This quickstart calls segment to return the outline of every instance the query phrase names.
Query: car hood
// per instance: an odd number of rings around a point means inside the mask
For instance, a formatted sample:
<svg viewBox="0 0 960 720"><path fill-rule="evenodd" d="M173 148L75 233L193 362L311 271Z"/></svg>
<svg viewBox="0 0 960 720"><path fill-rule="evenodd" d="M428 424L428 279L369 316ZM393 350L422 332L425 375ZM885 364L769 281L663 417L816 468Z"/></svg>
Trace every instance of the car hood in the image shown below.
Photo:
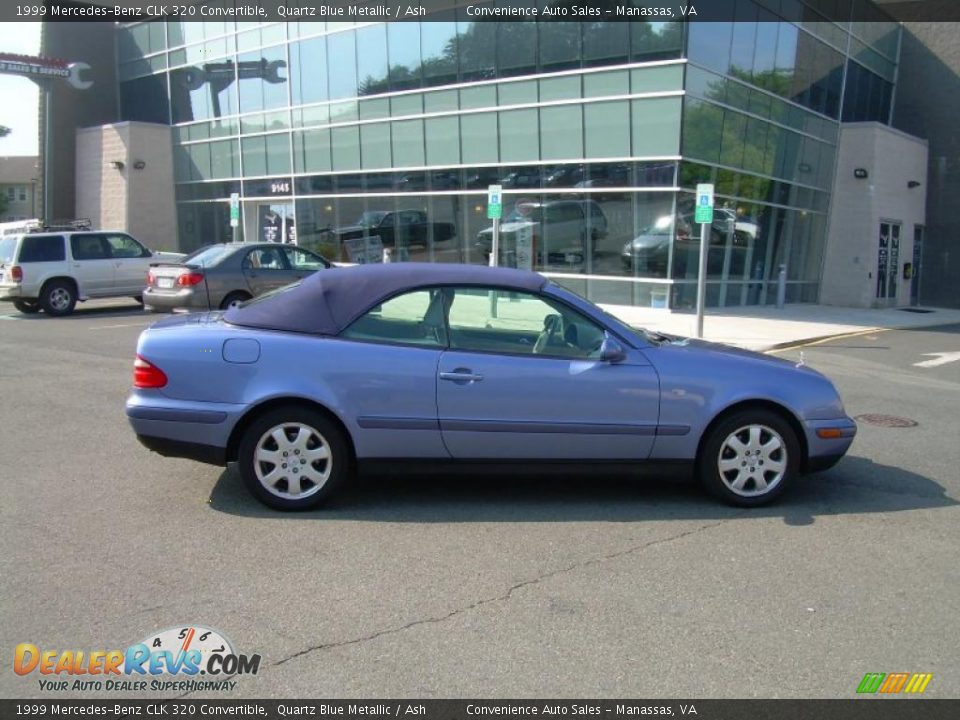
<svg viewBox="0 0 960 720"><path fill-rule="evenodd" d="M669 235L642 235L637 237L625 244L624 249L631 249L636 251L652 249L658 249L667 246L671 239Z"/></svg>
<svg viewBox="0 0 960 720"><path fill-rule="evenodd" d="M777 356L724 344L697 339L677 336L668 336L669 340L663 343L661 347L684 349L697 353L702 358L709 356L717 359L736 362L745 361L749 364L755 363L760 365L785 369L791 368L805 371L818 375L823 375L810 367Z"/></svg>

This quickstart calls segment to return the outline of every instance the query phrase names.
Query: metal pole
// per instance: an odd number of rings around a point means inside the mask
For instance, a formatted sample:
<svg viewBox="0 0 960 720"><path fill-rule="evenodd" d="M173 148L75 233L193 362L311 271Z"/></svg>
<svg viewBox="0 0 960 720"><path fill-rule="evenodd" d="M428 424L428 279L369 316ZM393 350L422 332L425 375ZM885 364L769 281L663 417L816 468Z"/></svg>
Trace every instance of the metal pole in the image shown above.
<svg viewBox="0 0 960 720"><path fill-rule="evenodd" d="M697 286L696 327L696 338L703 338L704 313L705 299L705 285L707 269L707 263L710 223L701 223L701 236L699 260Z"/></svg>
<svg viewBox="0 0 960 720"><path fill-rule="evenodd" d="M49 82L43 84L44 96L44 129L43 146L44 150L43 157L43 224L50 224L52 216L52 193L50 184L51 178L51 130L50 126L51 118L51 95Z"/></svg>
<svg viewBox="0 0 960 720"><path fill-rule="evenodd" d="M493 218L492 239L492 248L489 260L489 265L492 267L498 267L499 243L499 224L500 222L498 218Z"/></svg>

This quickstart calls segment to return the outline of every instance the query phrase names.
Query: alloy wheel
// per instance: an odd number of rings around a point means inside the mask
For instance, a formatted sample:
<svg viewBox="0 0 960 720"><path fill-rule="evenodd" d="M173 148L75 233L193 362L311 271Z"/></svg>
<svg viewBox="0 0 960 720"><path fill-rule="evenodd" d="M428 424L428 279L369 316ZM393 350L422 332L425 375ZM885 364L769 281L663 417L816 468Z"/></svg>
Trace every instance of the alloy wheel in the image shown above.
<svg viewBox="0 0 960 720"><path fill-rule="evenodd" d="M270 493L283 499L298 500L306 498L320 491L329 479L333 468L333 458L329 443L318 430L302 422L289 422L274 426L265 432L257 443L253 460L255 475L262 486Z"/></svg>
<svg viewBox="0 0 960 720"><path fill-rule="evenodd" d="M788 458L786 444L780 434L768 426L760 424L752 424L741 427L728 435L721 446L717 461L717 466L721 479L730 491L742 497L758 497L770 492L781 483L788 468Z"/></svg>

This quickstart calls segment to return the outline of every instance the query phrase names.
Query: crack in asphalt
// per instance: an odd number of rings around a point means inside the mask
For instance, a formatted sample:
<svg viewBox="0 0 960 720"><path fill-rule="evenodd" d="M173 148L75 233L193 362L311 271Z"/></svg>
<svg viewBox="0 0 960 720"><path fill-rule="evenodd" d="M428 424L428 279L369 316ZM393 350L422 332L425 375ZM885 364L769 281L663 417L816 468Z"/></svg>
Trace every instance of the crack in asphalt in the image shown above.
<svg viewBox="0 0 960 720"><path fill-rule="evenodd" d="M384 629L358 638L315 645L290 655L274 663L269 667L276 667L314 652L349 646L367 642L386 636L400 633L418 626L443 623L455 617L492 603L509 600L514 593L524 588L532 586L566 573L600 564L662 544L669 543L719 526L735 518L731 517L674 535L633 546L611 553L572 564L515 584L499 595L478 600L466 606L455 609L441 616L418 619L397 627Z"/></svg>

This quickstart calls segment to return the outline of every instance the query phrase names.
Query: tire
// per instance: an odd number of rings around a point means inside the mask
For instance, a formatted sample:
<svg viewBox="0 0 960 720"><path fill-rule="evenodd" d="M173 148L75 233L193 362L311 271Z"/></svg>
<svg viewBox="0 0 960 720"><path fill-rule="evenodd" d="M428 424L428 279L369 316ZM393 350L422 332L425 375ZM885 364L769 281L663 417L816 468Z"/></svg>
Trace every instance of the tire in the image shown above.
<svg viewBox="0 0 960 720"><path fill-rule="evenodd" d="M34 314L39 313L42 309L38 301L34 300L14 300L13 303L14 307L20 312L26 314Z"/></svg>
<svg viewBox="0 0 960 720"><path fill-rule="evenodd" d="M75 286L70 282L63 280L52 280L45 284L40 293L39 303L48 315L56 317L66 316L72 313L78 300Z"/></svg>
<svg viewBox="0 0 960 720"><path fill-rule="evenodd" d="M339 428L320 413L303 407L290 406L272 410L254 421L246 430L240 442L238 453L239 469L247 490L262 503L274 509L284 511L308 510L321 505L345 483L351 473L351 457L346 439ZM316 460L299 456L314 453ZM294 492L294 482L299 484L300 493ZM286 442L277 442L278 436Z"/></svg>
<svg viewBox="0 0 960 720"><path fill-rule="evenodd" d="M799 473L801 454L800 444L793 429L786 420L774 412L758 408L739 411L725 418L713 428L703 442L697 464L697 473L701 482L710 493L729 504L741 507L756 507L773 502L794 482Z"/></svg>
<svg viewBox="0 0 960 720"><path fill-rule="evenodd" d="M250 299L251 297L248 293L237 291L228 294L223 300L220 305L220 310L227 310L236 304Z"/></svg>

